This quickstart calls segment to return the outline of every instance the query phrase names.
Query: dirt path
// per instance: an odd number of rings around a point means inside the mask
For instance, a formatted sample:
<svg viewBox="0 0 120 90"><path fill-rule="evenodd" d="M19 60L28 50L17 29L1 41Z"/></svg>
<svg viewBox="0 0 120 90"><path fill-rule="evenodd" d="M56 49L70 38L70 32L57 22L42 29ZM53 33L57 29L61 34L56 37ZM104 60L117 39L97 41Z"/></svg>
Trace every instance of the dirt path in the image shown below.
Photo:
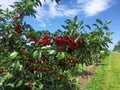
<svg viewBox="0 0 120 90"><path fill-rule="evenodd" d="M80 90L83 90L84 87L89 80L91 80L92 76L94 75L96 70L98 66L94 65L90 65L92 66L89 66L82 71L80 71L73 77L78 81L79 87L80 85Z"/></svg>

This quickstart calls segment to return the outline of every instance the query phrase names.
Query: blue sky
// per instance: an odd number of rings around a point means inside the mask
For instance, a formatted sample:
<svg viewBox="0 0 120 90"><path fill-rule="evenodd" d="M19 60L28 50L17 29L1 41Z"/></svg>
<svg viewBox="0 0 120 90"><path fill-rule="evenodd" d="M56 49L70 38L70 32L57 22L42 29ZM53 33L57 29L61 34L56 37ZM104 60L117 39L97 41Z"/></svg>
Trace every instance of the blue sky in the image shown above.
<svg viewBox="0 0 120 90"><path fill-rule="evenodd" d="M119 26L120 20L120 0L60 0L62 1L58 4L54 3L56 2L51 2L51 0L46 0L46 2L43 0L40 1L44 4L42 5L44 6L35 8L37 12L36 14L36 18L30 17L26 17L25 19L27 22L28 23L32 25L35 30L50 30L52 32L56 31L58 29L65 30L60 26L65 24L64 21L69 18L70 19L72 19L76 14L78 17L78 21L84 20L84 23L87 24L91 25L96 22L94 21L97 19L101 19L102 21L111 20L113 22L108 25L110 29L114 34L111 37L113 42L114 43L109 45L109 49L112 50L114 46L120 38L120 24ZM5 9L7 7L11 10L11 9L8 5L13 3L15 1L21 1L19 0L0 0L0 4L3 6L1 8Z"/></svg>

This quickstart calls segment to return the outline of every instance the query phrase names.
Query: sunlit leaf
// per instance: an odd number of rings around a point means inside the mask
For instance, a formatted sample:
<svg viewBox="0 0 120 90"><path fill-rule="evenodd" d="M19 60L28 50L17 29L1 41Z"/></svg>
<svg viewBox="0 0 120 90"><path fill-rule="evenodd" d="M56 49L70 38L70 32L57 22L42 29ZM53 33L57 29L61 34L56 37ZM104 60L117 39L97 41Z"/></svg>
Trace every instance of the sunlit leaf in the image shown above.
<svg viewBox="0 0 120 90"><path fill-rule="evenodd" d="M16 60L15 64L14 62L14 68L15 70L19 70L20 68L20 64L19 60Z"/></svg>
<svg viewBox="0 0 120 90"><path fill-rule="evenodd" d="M14 52L10 54L10 59L13 59L17 57L18 53L19 52L14 51Z"/></svg>
<svg viewBox="0 0 120 90"><path fill-rule="evenodd" d="M24 80L19 80L16 85L16 87L20 87L22 85L23 81Z"/></svg>
<svg viewBox="0 0 120 90"><path fill-rule="evenodd" d="M36 59L39 57L39 51L37 50L36 49L33 53L33 58Z"/></svg>
<svg viewBox="0 0 120 90"><path fill-rule="evenodd" d="M55 54L55 50L48 50L48 53L51 54Z"/></svg>
<svg viewBox="0 0 120 90"><path fill-rule="evenodd" d="M80 21L78 24L79 28L83 23L83 21Z"/></svg>
<svg viewBox="0 0 120 90"><path fill-rule="evenodd" d="M65 53L63 52L57 52L59 53L55 56L59 59L57 60L61 60L65 58Z"/></svg>
<svg viewBox="0 0 120 90"><path fill-rule="evenodd" d="M113 21L110 20L106 20L108 21L105 21L104 25L105 23L105 25L111 23Z"/></svg>
<svg viewBox="0 0 120 90"><path fill-rule="evenodd" d="M43 84L41 82L39 85L39 90L43 89Z"/></svg>

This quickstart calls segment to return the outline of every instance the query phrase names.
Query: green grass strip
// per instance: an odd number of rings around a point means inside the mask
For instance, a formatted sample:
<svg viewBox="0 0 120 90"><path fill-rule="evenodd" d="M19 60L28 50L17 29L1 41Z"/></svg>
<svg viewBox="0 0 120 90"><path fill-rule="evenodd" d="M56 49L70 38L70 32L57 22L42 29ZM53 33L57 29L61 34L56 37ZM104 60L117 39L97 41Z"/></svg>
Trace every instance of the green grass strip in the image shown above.
<svg viewBox="0 0 120 90"><path fill-rule="evenodd" d="M98 68L94 76L93 77L88 83L85 87L84 90L120 90L120 53L118 52L111 52L110 56L107 57L101 64Z"/></svg>

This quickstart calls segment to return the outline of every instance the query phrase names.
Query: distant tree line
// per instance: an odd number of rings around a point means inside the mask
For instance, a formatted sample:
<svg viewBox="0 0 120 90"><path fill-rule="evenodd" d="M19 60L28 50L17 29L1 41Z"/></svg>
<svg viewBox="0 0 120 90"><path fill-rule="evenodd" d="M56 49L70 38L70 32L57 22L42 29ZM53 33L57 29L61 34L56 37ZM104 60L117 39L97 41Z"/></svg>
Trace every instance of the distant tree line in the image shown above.
<svg viewBox="0 0 120 90"><path fill-rule="evenodd" d="M120 53L120 39L114 47L113 51L119 51Z"/></svg>

